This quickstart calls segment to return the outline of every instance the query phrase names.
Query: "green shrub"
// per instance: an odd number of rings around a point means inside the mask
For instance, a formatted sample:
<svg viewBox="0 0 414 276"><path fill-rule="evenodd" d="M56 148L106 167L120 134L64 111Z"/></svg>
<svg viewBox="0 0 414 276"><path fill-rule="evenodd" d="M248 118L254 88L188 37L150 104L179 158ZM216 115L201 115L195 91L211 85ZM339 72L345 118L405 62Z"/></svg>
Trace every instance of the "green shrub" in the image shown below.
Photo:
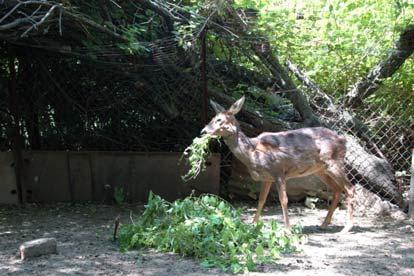
<svg viewBox="0 0 414 276"><path fill-rule="evenodd" d="M229 270L234 273L252 271L260 264L273 262L280 257L280 253L294 251L302 240L301 229L297 225L289 232L273 221L267 226L262 221L256 224L243 222L240 216L242 211L233 208L229 203L214 195L205 195L198 197L190 196L184 199L169 203L158 196L150 193L149 200L142 215L134 223L122 225L119 236L120 246L122 251L139 248L154 248L159 251L170 251L186 256L191 256L200 261L203 267L218 267L225 271Z"/></svg>
<svg viewBox="0 0 414 276"><path fill-rule="evenodd" d="M116 204L121 205L124 203L125 203L125 195L123 187L115 187L114 192L114 197Z"/></svg>

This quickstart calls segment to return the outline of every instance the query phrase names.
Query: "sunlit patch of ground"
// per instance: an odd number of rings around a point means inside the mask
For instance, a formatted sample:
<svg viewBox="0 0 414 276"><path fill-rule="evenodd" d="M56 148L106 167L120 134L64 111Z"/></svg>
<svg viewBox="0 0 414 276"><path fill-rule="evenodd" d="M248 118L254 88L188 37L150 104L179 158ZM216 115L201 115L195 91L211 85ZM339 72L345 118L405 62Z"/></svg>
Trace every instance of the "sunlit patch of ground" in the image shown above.
<svg viewBox="0 0 414 276"><path fill-rule="evenodd" d="M129 222L130 212L139 213L143 206L131 206L120 208L114 206L54 204L37 206L31 205L21 208L10 206L0 206L0 275L223 275L218 269L208 270L202 269L196 261L176 255L147 251L121 253L116 243L112 241L114 218L121 213L121 221ZM302 225L309 239L300 252L283 256L278 263L261 267L253 275L414 275L414 227L411 221L397 221L385 218L380 219L355 217L356 225L348 235L338 235L345 220L345 210L337 210L334 215L333 225L325 231L321 231L318 227L326 214L326 210L315 209L311 210L300 205L291 205L289 209L291 221ZM58 254L22 262L16 255L18 247L22 242L41 237L55 237L58 242ZM273 219L282 221L280 208L268 204L262 218L266 221ZM247 221L252 220L255 210L254 206L246 206L244 216Z"/></svg>

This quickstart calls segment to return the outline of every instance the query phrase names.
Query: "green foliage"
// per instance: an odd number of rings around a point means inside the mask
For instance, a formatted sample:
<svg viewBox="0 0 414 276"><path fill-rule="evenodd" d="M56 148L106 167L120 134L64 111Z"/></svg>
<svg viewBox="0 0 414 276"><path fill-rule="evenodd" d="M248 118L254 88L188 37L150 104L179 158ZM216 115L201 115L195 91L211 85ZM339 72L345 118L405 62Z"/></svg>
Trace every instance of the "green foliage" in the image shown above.
<svg viewBox="0 0 414 276"><path fill-rule="evenodd" d="M114 197L116 204L121 205L124 203L125 203L125 195L123 187L115 187L114 192Z"/></svg>
<svg viewBox="0 0 414 276"><path fill-rule="evenodd" d="M195 43L199 36L201 31L206 27L205 23L206 15L208 16L214 9L214 13L221 8L217 5L213 5L221 1L203 1L191 0L187 1L181 2L180 10L188 15L188 19L185 23L179 22L175 22L174 25L175 30L173 32L175 38L180 46L187 50L194 48L197 44Z"/></svg>
<svg viewBox="0 0 414 276"><path fill-rule="evenodd" d="M336 0L311 1L259 1L268 3L261 5L257 28L268 36L281 56L291 59L305 69L307 74L319 84L324 90L333 95L339 97L355 82L366 75L369 70L382 59L392 47L402 29L409 24L414 23L414 4L407 1L371 0L373 1L357 0L344 1ZM385 93L378 93L378 99L383 103L391 100L395 102L408 99L406 91L411 91L414 84L414 59L408 59L403 69L389 80L388 84L393 86L392 97L385 97L387 86L382 88ZM412 92L410 98L414 98Z"/></svg>
<svg viewBox="0 0 414 276"><path fill-rule="evenodd" d="M209 154L209 144L212 139L217 139L219 138L211 135L206 134L202 136L194 138L194 139L191 145L185 149L183 155L180 160L181 161L185 156L187 163L190 167L189 171L181 178L186 182L197 177L200 172L205 170L206 166L205 162Z"/></svg>
<svg viewBox="0 0 414 276"><path fill-rule="evenodd" d="M355 82L364 77L373 66L385 58L388 52L392 48L400 33L408 25L414 23L414 3L409 0L390 1L386 0L351 0L347 1L335 0L321 0L317 1L309 0L235 0L236 8L253 9L257 11L257 17L249 20L251 32L258 36L258 42L263 36L270 42L273 49L278 50L275 54L283 60L288 58L300 66L323 90L339 100ZM386 108L394 106L410 104L414 107L414 58L409 58L404 64L391 78L387 79L377 92L367 101ZM251 63L244 60L238 53L234 53L233 60L238 59L241 66L251 69ZM213 47L215 52L221 51L219 47Z"/></svg>
<svg viewBox="0 0 414 276"><path fill-rule="evenodd" d="M279 258L281 253L295 250L302 240L301 228L296 226L289 233L273 220L268 226L261 222L255 224L243 222L240 216L242 211L233 208L229 203L214 195L205 195L198 197L191 196L184 199L169 203L158 196L150 193L148 202L142 215L133 224L126 224L121 227L119 237L121 250L124 251L136 248L154 248L160 251L169 251L187 256L191 256L200 261L203 267L218 267L225 271L229 270L234 273L252 271L260 264L273 262Z"/></svg>
<svg viewBox="0 0 414 276"><path fill-rule="evenodd" d="M179 46L186 50L191 49L194 45L194 33L197 26L194 22L191 22L187 25L185 25L176 23L175 26L175 31L173 31L174 34Z"/></svg>
<svg viewBox="0 0 414 276"><path fill-rule="evenodd" d="M278 108L283 105L288 105L290 104L289 100L273 95L264 90L257 86L251 85L250 86L242 83L239 83L230 91L233 97L233 98L237 99L243 96L243 95L249 98L248 105L251 109L257 111L255 112L260 112L264 115L270 118L274 118L278 117L279 113L274 110Z"/></svg>
<svg viewBox="0 0 414 276"><path fill-rule="evenodd" d="M128 40L128 42L124 44L119 44L118 46L123 50L131 54L142 55L149 53L150 51L145 45L144 43L138 40L138 38L142 37L145 33L146 32L146 28L144 26L140 25L130 25L130 26L123 28L123 34Z"/></svg>

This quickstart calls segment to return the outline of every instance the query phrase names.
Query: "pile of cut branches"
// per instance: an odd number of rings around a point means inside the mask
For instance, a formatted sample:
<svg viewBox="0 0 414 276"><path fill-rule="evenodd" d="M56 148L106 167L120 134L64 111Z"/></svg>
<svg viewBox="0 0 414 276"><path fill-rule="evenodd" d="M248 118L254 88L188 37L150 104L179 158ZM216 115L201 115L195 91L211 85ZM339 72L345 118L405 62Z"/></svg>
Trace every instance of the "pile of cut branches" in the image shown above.
<svg viewBox="0 0 414 276"><path fill-rule="evenodd" d="M121 227L119 236L121 251L140 248L154 248L160 251L170 251L186 256L191 256L200 261L203 267L218 267L225 271L230 271L234 273L253 271L257 269L256 265L273 262L279 258L281 253L296 250L303 239L300 227L294 227L290 233L286 231L273 220L268 226L261 222L256 224L246 223L241 219L241 211L233 208L229 203L214 195L205 195L198 197L192 196L170 203L151 193L144 212L138 219L130 224L126 224Z"/></svg>

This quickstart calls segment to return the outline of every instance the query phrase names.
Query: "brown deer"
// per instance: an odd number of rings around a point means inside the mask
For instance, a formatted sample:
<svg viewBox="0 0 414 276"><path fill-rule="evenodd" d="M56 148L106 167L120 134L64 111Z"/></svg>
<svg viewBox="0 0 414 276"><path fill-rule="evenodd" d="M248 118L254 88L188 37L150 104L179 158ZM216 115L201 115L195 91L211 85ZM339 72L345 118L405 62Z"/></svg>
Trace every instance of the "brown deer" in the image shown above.
<svg viewBox="0 0 414 276"><path fill-rule="evenodd" d="M241 162L245 164L253 180L263 182L258 205L254 219L255 223L259 218L272 183L276 182L280 203L282 208L285 226L290 228L287 209L288 199L286 191L286 179L300 177L315 174L327 185L333 190L333 198L326 217L321 226L323 230L330 224L332 217L340 199L341 192L344 191L347 197L347 223L341 232L347 232L353 227L353 207L354 187L348 180L344 171L344 160L346 149L346 140L331 130L322 127L306 128L281 132L265 132L254 138L247 137L241 130L235 116L242 108L245 99L243 96L227 110L214 101L210 102L217 115L205 126L201 133L222 137L232 152Z"/></svg>

